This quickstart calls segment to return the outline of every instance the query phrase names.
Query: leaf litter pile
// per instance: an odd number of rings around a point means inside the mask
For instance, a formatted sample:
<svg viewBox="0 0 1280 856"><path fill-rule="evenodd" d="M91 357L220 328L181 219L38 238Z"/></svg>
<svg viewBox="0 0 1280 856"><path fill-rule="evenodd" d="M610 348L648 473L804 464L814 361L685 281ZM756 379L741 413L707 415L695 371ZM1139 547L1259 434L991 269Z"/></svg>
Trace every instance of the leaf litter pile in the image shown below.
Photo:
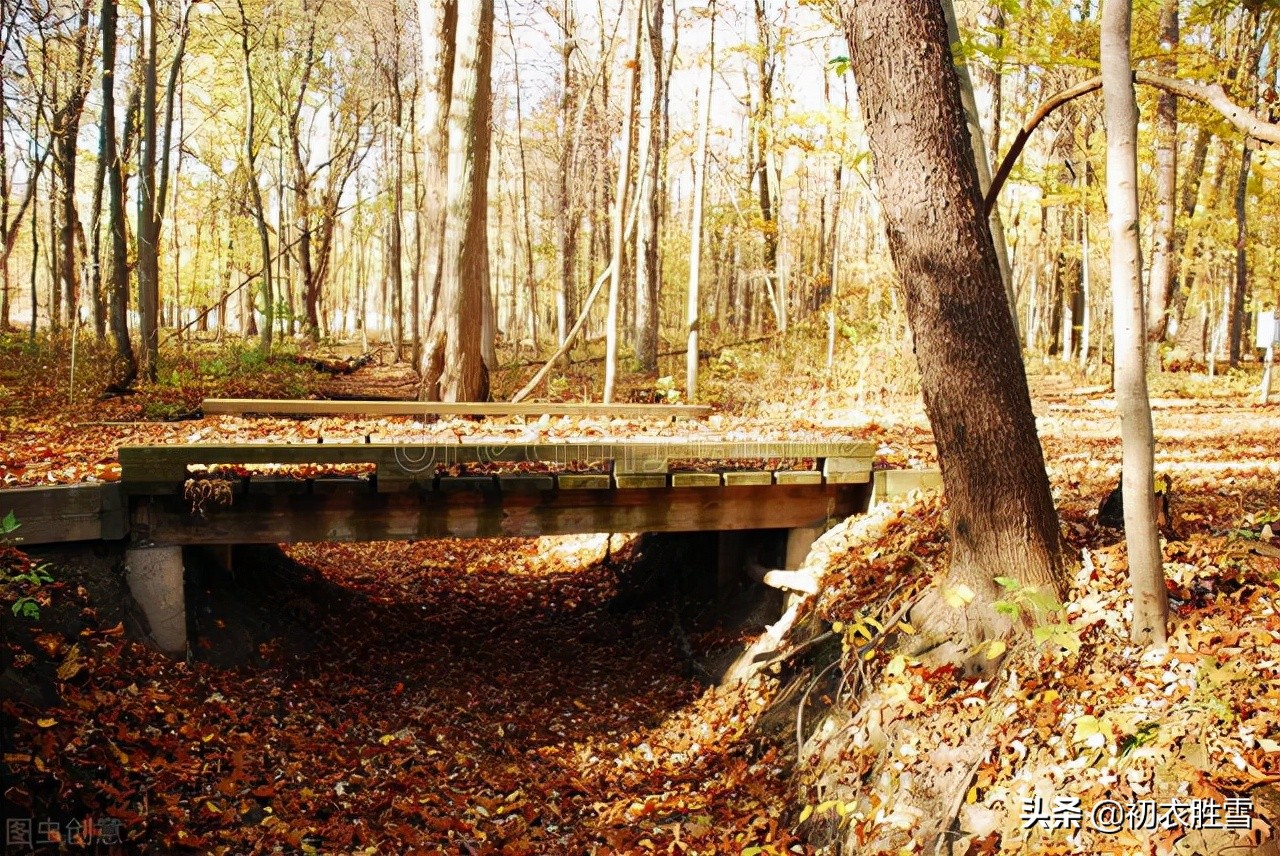
<svg viewBox="0 0 1280 856"><path fill-rule="evenodd" d="M806 736L798 769L802 806L796 826L810 841L860 854L925 852L911 832L921 820L916 807L901 798L904 788L929 779L974 736L987 746L967 773L960 803L941 808L955 819L950 852L974 854L1180 854L1275 853L1280 814L1280 518L1280 460L1276 459L1277 410L1246 405L1227 409L1192 404L1156 409L1157 471L1173 480L1171 529L1163 543L1171 616L1168 646L1144 652L1127 639L1132 608L1123 533L1097 524L1098 503L1118 481L1119 451L1111 415L1091 407L1051 410L1039 423L1068 550L1078 563L1063 610L1042 615L1034 638L1013 644L994 675L978 680L900 653L884 641L915 632L900 617L925 584L946 572L945 504L936 494L882 509L850 525L826 565L823 593L812 606L844 642L839 695L826 718ZM1103 803L1151 816L1121 815L1119 820L1091 811ZM1034 610L1012 586L1005 599L1009 609ZM991 654L1005 654L1004 642L995 642Z"/></svg>
<svg viewBox="0 0 1280 856"><path fill-rule="evenodd" d="M272 633L234 616L218 598L196 598L196 660L173 662L129 640L114 615L100 617L74 574L59 582L33 639L57 672L45 675L59 698L43 707L6 697L6 812L39 817L112 819L129 853L402 853L497 854L722 853L767 846L770 852L804 852L778 815L787 798L786 766L777 751L749 737L751 718L765 705L762 683L733 692L706 690L688 678L688 663L672 635L672 608L659 604L623 612L608 609L629 551L622 536L583 538L293 546L284 557L267 550L244 553L236 584L263 601L253 613ZM5 662L18 671L37 668L20 638L6 643ZM243 665L213 665L226 652L238 650Z"/></svg>

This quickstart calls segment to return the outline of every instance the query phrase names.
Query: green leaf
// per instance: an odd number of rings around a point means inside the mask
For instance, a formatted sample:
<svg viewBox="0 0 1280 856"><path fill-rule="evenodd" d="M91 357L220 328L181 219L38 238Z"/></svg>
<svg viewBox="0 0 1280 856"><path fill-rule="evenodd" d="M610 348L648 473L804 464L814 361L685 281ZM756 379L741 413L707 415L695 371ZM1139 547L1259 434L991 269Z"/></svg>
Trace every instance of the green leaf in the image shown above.
<svg viewBox="0 0 1280 856"><path fill-rule="evenodd" d="M1050 591L1034 588L1025 589L1025 595L1028 602L1033 608L1042 612L1050 613L1059 611L1062 607L1054 595Z"/></svg>
<svg viewBox="0 0 1280 856"><path fill-rule="evenodd" d="M1021 609L1018 604L1004 600L993 602L993 607L998 614L1005 615L1013 619L1017 619L1021 613Z"/></svg>
<svg viewBox="0 0 1280 856"><path fill-rule="evenodd" d="M10 510L6 516L0 520L0 536L7 535L17 530L22 525L18 522L14 511Z"/></svg>
<svg viewBox="0 0 1280 856"><path fill-rule="evenodd" d="M1004 576L998 576L994 578L994 582L998 585L1007 590L1013 591L1019 589L1021 586L1020 582L1015 578Z"/></svg>

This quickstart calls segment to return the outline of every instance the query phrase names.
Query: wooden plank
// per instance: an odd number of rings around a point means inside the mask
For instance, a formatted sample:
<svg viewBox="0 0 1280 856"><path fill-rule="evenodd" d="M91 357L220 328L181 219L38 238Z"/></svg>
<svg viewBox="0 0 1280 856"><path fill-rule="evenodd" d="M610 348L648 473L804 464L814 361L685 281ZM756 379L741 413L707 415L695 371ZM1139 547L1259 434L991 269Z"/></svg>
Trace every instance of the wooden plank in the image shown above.
<svg viewBox="0 0 1280 856"><path fill-rule="evenodd" d="M611 476L606 473L587 474L573 473L556 474L557 487L563 490L608 490L611 486Z"/></svg>
<svg viewBox="0 0 1280 856"><path fill-rule="evenodd" d="M103 539L103 483L13 488L0 491L0 518L13 511L20 526L8 539L19 547L86 540ZM123 537L124 522L123 507L118 489L112 486L109 512L108 537L115 538Z"/></svg>
<svg viewBox="0 0 1280 856"><path fill-rule="evenodd" d="M773 483L773 473L768 471L727 471L722 474L725 486L754 485L767 485Z"/></svg>
<svg viewBox="0 0 1280 856"><path fill-rule="evenodd" d="M614 476L615 484L618 488L633 488L650 489L667 487L667 477L665 473L643 474L615 472Z"/></svg>
<svg viewBox="0 0 1280 856"><path fill-rule="evenodd" d="M519 492L548 491L555 489L555 477L550 474L538 474L523 473L519 474L499 474L497 478L501 491Z"/></svg>
<svg viewBox="0 0 1280 856"><path fill-rule="evenodd" d="M776 484L801 485L817 484L822 482L822 473L818 471L777 471L774 475Z"/></svg>
<svg viewBox="0 0 1280 856"><path fill-rule="evenodd" d="M887 500L904 498L914 490L933 490L942 488L942 477L940 471L936 469L926 470L881 470L875 472L872 503L882 502Z"/></svg>
<svg viewBox="0 0 1280 856"><path fill-rule="evenodd" d="M494 492L499 488L494 476L490 475L467 476L439 476L437 489L448 492L466 491L479 492Z"/></svg>
<svg viewBox="0 0 1280 856"><path fill-rule="evenodd" d="M864 483L870 481L872 476L872 460L868 458L851 458L829 457L823 461L822 474L825 481L833 483Z"/></svg>
<svg viewBox="0 0 1280 856"><path fill-rule="evenodd" d="M684 472L672 474L672 487L715 487L721 485L721 478L719 473L707 473Z"/></svg>
<svg viewBox="0 0 1280 856"><path fill-rule="evenodd" d="M247 496L230 507L207 511L203 516L191 514L189 506L173 496L135 500L135 525L145 527L145 536L159 544L216 544L388 540L445 537L531 537L541 535L605 532L682 531L721 531L792 528L832 517L839 518L865 510L870 485L758 485L732 488L678 488L615 490L563 490L545 494L537 492L504 492L498 497L472 492L448 492L379 494L353 490L349 495L315 494L297 497Z"/></svg>
<svg viewBox="0 0 1280 856"><path fill-rule="evenodd" d="M372 483L370 479L350 476L324 476L311 480L311 492L319 494L329 494L361 489L368 491L372 491Z"/></svg>
<svg viewBox="0 0 1280 856"><path fill-rule="evenodd" d="M284 476L276 476L254 475L248 481L247 492L251 494L264 493L275 495L300 495L309 492L310 488L308 481Z"/></svg>
<svg viewBox="0 0 1280 856"><path fill-rule="evenodd" d="M101 502L100 537L107 540L118 540L127 537L129 532L127 499L122 486L118 483L104 483L100 489Z"/></svg>
<svg viewBox="0 0 1280 856"><path fill-rule="evenodd" d="M492 417L515 416L589 416L623 418L647 418L667 421L678 419L697 419L709 416L713 408L702 405L623 404L524 402L517 403L490 402L340 401L249 399L224 399L210 398L203 401L201 408L206 415L224 414L235 415L254 414L292 416L345 415L358 416L473 416Z"/></svg>

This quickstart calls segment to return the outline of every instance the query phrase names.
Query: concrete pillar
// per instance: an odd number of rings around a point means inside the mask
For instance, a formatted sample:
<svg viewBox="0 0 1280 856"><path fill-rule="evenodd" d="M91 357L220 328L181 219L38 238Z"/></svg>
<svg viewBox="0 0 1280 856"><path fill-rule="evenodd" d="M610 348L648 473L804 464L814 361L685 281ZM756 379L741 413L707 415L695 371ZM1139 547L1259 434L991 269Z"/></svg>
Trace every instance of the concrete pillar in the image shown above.
<svg viewBox="0 0 1280 856"><path fill-rule="evenodd" d="M799 568L807 556L812 545L822 532L821 528L817 526L790 528L787 534L784 568L788 570L794 570Z"/></svg>
<svg viewBox="0 0 1280 856"><path fill-rule="evenodd" d="M810 526L787 529L784 564L784 570L796 570L802 565L808 554L810 549L823 530L821 526ZM786 593L783 603L784 611L793 607L805 595L793 590Z"/></svg>
<svg viewBox="0 0 1280 856"><path fill-rule="evenodd" d="M184 656L188 645L182 548L177 546L160 547L137 547L126 550L126 578L131 594L141 607L148 622L152 639L159 650L174 656Z"/></svg>

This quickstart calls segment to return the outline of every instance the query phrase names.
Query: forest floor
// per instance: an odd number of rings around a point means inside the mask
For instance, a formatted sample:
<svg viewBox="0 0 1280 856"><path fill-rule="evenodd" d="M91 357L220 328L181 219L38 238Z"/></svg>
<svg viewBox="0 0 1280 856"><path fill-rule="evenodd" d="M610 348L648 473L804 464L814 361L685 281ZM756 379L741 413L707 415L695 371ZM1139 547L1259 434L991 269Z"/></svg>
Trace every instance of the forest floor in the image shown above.
<svg viewBox="0 0 1280 856"><path fill-rule="evenodd" d="M692 573L711 561L697 541L655 542L656 558L628 538L577 538L299 546L241 552L234 578L193 559L193 657L171 661L143 647L116 555L103 548L3 548L4 603L30 596L39 618L0 613L5 827L12 853L97 852L133 853L766 854L832 852L830 843L868 838L878 824L903 822L887 807L841 796L879 757L849 730L813 736L801 751L770 714L782 686L767 675L731 690L714 686L712 664L752 636L750 623L728 630L690 599L617 596L658 562ZM1263 853L1280 818L1280 621L1276 607L1280 562L1270 537L1280 526L1280 405L1255 405L1249 378L1163 375L1154 381L1157 466L1174 483L1166 564L1174 610L1169 648L1144 657L1126 643L1123 537L1096 522L1098 504L1117 483L1119 428L1110 395L1075 374L1031 366L1033 397L1065 536L1081 562L1058 633L1010 652L995 690L868 648L844 676L901 685L903 717L950 706L960 723L976 693L998 690L1008 705L961 807L956 853ZM221 418L178 421L203 395L306 395L314 379L291 363L263 363L247 348L175 361L162 383L127 398L99 401L94 370L80 376L72 403L58 353L0 340L0 483L14 485L118 478L113 449L119 442L293 436L299 431L397 432L396 425ZM878 439L880 467L934 467L931 435L908 377L876 377L853 359L834 375L775 367L821 364L815 344L782 342L718 353L707 367L707 394L727 403L715 430L807 430ZM923 495L878 510L878 525L857 536L839 532L823 554L824 594L808 605L855 651L880 638L873 628L943 568L946 544L941 501ZM1089 827L1090 809L1106 797L1130 801L1184 799L1171 822L1103 833ZM570 398L590 390L598 365L563 375L558 390ZM839 710L840 687L812 693L810 723ZM1234 830L1213 831L1186 813L1229 806ZM1038 796L1056 823L1025 823L1023 800ZM585 426L604 431L672 430L620 422ZM649 397L652 380L633 379L628 398ZM759 388L777 390L779 401L755 401ZM1085 814L1072 825L1071 799Z"/></svg>

